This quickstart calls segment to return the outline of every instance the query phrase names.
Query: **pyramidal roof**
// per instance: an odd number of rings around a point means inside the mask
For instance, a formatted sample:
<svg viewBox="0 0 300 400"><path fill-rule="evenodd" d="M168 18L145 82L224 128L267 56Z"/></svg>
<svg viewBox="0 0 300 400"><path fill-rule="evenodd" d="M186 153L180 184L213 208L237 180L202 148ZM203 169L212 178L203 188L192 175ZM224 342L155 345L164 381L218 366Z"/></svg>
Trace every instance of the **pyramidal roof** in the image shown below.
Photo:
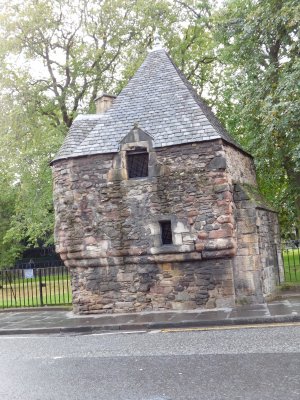
<svg viewBox="0 0 300 400"><path fill-rule="evenodd" d="M103 114L89 115L81 115L76 118L61 148L54 161L63 158L75 157L103 153L117 152L121 141L136 124L143 130L149 133L154 139L154 147L156 148L187 143L205 141L220 138L238 147L214 115L211 110L201 99L184 76L178 69L164 50L157 50L148 54L145 60L134 76L116 99L110 109Z"/></svg>

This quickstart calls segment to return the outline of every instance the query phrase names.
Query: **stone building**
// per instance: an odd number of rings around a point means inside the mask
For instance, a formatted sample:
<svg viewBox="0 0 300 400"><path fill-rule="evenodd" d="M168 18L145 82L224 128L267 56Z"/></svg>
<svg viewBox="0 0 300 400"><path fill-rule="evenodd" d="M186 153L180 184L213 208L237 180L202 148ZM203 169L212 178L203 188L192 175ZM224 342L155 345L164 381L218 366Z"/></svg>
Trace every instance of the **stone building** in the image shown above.
<svg viewBox="0 0 300 400"><path fill-rule="evenodd" d="M266 205L258 193L253 158L234 141L177 68L163 49L149 53L145 61L118 97L104 95L97 99L97 115L81 115L76 118L62 147L52 163L54 182L54 199L56 219L55 234L56 250L71 272L72 280L74 312L83 313L127 312L144 310L210 308L250 302L261 302L273 292L282 274L278 221L276 213Z"/></svg>

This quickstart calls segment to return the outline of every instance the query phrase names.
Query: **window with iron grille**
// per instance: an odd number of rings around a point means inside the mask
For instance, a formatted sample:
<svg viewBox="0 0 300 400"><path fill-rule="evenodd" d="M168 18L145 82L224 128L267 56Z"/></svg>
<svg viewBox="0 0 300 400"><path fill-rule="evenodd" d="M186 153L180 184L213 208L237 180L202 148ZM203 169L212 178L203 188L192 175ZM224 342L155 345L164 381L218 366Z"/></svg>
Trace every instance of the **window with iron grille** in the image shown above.
<svg viewBox="0 0 300 400"><path fill-rule="evenodd" d="M162 245L174 244L173 243L172 236L171 221L160 221L161 235L161 239Z"/></svg>
<svg viewBox="0 0 300 400"><path fill-rule="evenodd" d="M147 177L148 175L148 164L149 156L148 152L144 151L142 152L128 152L127 155L127 163L128 177L130 178Z"/></svg>

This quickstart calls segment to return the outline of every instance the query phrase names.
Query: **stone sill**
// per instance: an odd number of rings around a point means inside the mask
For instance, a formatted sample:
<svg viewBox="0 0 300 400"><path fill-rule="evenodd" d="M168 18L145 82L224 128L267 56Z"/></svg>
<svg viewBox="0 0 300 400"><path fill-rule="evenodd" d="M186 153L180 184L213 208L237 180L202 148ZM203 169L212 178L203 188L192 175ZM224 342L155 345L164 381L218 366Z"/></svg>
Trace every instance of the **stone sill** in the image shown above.
<svg viewBox="0 0 300 400"><path fill-rule="evenodd" d="M140 177L132 178L121 180L119 181L122 182L122 185L129 186L135 186L139 184L148 183L152 183L157 180L157 178L153 176L151 177L147 176L149 177Z"/></svg>
<svg viewBox="0 0 300 400"><path fill-rule="evenodd" d="M189 245L165 245L158 247L154 247L150 248L150 254L156 255L157 254L165 254L184 253L189 253L195 251L195 245L193 244Z"/></svg>

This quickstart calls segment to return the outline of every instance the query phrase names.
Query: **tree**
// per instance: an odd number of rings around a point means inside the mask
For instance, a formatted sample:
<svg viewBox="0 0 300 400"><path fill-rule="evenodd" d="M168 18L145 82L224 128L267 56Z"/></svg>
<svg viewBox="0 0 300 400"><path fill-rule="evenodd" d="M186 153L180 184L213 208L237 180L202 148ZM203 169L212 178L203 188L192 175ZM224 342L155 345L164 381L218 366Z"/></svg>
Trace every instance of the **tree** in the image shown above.
<svg viewBox="0 0 300 400"><path fill-rule="evenodd" d="M256 158L259 182L263 193L280 212L283 229L288 232L300 225L300 89L299 85L300 69L299 57L300 51L299 37L300 15L300 3L295 0L229 0L216 17L215 31L218 44L218 56L221 63L218 72L222 76L218 94L217 107L220 117L242 143Z"/></svg>
<svg viewBox="0 0 300 400"><path fill-rule="evenodd" d="M199 79L196 74L197 66L206 55L198 49L206 42L199 35L205 29L194 26L190 30L188 20L194 21L195 17L189 7L163 0L149 2L144 0L51 0L14 0L10 2L2 1L0 40L0 68L1 72L0 99L3 111L1 115L1 141L0 160L5 172L1 183L0 203L5 208L5 217L0 215L3 223L0 238L5 255L10 248L10 255L0 260L2 264L13 261L26 245L37 245L40 241L47 243L52 241L53 219L51 174L49 163L59 148L68 129L79 112L94 112L94 100L99 91L118 93L133 74L144 58L148 47L152 46L156 33L164 44L172 46L174 55L179 59L183 68L195 70L192 75L204 86L204 69ZM208 13L207 1L203 1L202 14L197 17L198 21ZM197 50L200 55L191 57Z"/></svg>
<svg viewBox="0 0 300 400"><path fill-rule="evenodd" d="M299 200L299 87L294 84L299 81L299 3L295 0L230 0L218 10L213 0L72 0L0 0L1 9L0 22L0 100L2 112L0 116L0 224L0 265L12 263L25 246L52 242L53 217L51 174L49 163L59 148L69 127L78 113L94 113L94 99L100 91L118 94L139 66L157 35L182 71L214 108L228 129L256 158L260 185L265 195L280 211L285 226L290 228L295 221L295 211L300 209Z"/></svg>

